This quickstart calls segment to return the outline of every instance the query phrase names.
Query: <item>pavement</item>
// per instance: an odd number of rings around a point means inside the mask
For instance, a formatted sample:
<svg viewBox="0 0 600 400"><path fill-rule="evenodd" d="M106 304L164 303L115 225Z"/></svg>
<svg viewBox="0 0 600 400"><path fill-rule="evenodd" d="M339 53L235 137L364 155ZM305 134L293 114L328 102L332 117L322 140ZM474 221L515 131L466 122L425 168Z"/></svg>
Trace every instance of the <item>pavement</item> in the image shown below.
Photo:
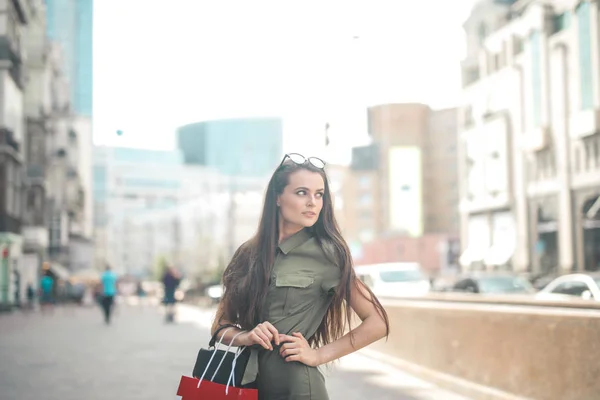
<svg viewBox="0 0 600 400"><path fill-rule="evenodd" d="M183 305L179 307L177 324L166 324L160 310L152 306L135 306L119 304L112 324L107 326L103 323L100 308L69 307L56 309L53 314L29 313L14 313L0 316L0 400L104 400L108 399L139 400L154 400L179 399L176 393L180 375L190 375L198 349L209 341L209 326L214 311ZM370 398L382 400L468 400L463 397L444 391L401 370L368 357L358 352L328 366L324 371L331 399L356 400Z"/></svg>

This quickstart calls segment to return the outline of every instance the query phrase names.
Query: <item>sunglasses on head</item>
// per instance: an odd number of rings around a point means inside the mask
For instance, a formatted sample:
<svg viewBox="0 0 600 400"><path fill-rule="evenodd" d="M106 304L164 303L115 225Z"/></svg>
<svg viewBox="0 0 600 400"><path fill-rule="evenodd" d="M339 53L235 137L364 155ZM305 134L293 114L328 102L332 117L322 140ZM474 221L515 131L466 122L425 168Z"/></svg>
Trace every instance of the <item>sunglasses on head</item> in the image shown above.
<svg viewBox="0 0 600 400"><path fill-rule="evenodd" d="M324 161L319 158L315 157L309 157L307 158L300 154L296 153L289 153L284 155L279 167L281 167L288 158L293 162L299 165L303 165L308 162L313 166L319 169L324 169L325 165L326 165Z"/></svg>

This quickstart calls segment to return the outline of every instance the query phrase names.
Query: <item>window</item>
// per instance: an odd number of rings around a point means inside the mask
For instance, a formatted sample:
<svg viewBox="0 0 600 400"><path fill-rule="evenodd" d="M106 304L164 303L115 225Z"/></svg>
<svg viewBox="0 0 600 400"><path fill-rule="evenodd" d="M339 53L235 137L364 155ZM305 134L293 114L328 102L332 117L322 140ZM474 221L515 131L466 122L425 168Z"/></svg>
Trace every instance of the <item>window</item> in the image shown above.
<svg viewBox="0 0 600 400"><path fill-rule="evenodd" d="M488 28L486 24L485 23L481 23L478 28L477 35L479 44L482 46L485 40L488 35Z"/></svg>
<svg viewBox="0 0 600 400"><path fill-rule="evenodd" d="M541 34L539 31L535 31L530 35L531 56L532 68L531 72L532 76L532 121L534 127L539 127L541 124L542 100L542 91L541 68Z"/></svg>
<svg viewBox="0 0 600 400"><path fill-rule="evenodd" d="M6 188L7 188L6 193L6 213L12 216L14 207L13 208L14 194L14 174L13 172L15 168L11 161L9 160L5 164L5 168L6 180L7 183Z"/></svg>
<svg viewBox="0 0 600 400"><path fill-rule="evenodd" d="M589 287L586 283L579 281L571 281L565 282L559 284L551 291L552 293L568 295L581 297L585 291L589 291Z"/></svg>
<svg viewBox="0 0 600 400"><path fill-rule="evenodd" d="M591 34L591 28L590 1L582 1L576 10L578 22L579 65L580 71L581 109L588 109L593 107L593 91L592 78L593 74L592 61Z"/></svg>
<svg viewBox="0 0 600 400"><path fill-rule="evenodd" d="M557 15L553 17L553 31L554 33L559 32L570 27L571 17L571 13L567 11L561 14Z"/></svg>

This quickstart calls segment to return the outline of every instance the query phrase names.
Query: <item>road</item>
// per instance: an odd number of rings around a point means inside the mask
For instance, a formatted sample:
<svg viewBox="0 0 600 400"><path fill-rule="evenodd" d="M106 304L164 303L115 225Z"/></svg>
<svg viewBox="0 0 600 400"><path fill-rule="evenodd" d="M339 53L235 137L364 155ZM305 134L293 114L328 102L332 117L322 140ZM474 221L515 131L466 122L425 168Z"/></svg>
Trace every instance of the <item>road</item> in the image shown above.
<svg viewBox="0 0 600 400"><path fill-rule="evenodd" d="M52 315L14 313L0 317L0 400L42 399L47 400L104 400L108 399L143 400L180 399L175 395L180 375L189 375L199 347L205 345L209 338L208 325L212 316L210 311L187 306L180 308L178 324L165 324L158 309L120 305L112 325L103 325L99 308L79 308L59 309ZM359 354L353 354L330 366L325 372L331 399L361 400L366 398L404 400L467 400L462 397L444 391L394 368Z"/></svg>

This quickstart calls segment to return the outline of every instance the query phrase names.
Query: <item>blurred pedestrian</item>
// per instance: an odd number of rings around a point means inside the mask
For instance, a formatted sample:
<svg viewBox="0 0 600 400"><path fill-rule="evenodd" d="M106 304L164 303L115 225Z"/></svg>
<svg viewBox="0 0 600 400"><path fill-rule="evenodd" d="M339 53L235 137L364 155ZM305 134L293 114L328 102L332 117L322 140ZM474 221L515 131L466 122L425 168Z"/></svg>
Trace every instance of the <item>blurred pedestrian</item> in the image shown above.
<svg viewBox="0 0 600 400"><path fill-rule="evenodd" d="M255 356L250 358L242 382L254 382L262 400L309 398L328 399L324 377L318 367L373 343L389 334L389 321L385 310L369 288L356 277L349 248L342 236L335 218L331 195L323 161L314 157L308 158L294 153L285 156L269 181L259 226L256 235L237 250L223 275L224 290L211 332L225 343L250 347ZM353 329L353 311L359 316L362 322Z"/></svg>
<svg viewBox="0 0 600 400"><path fill-rule="evenodd" d="M29 282L26 289L27 305L28 312L29 311L33 311L35 308L35 290L32 282Z"/></svg>
<svg viewBox="0 0 600 400"><path fill-rule="evenodd" d="M164 302L166 310L166 322L173 322L175 318L175 307L176 301L175 294L181 280L180 274L178 272L175 268L171 266L167 270L163 278L164 292Z"/></svg>
<svg viewBox="0 0 600 400"><path fill-rule="evenodd" d="M46 270L40 282L40 307L42 312L44 313L47 311L52 311L55 303L54 290L55 282L53 278L48 270Z"/></svg>
<svg viewBox="0 0 600 400"><path fill-rule="evenodd" d="M105 323L108 325L111 321L111 315L113 310L115 298L117 294L117 275L111 270L110 266L107 266L105 271L101 277L101 304L104 316Z"/></svg>
<svg viewBox="0 0 600 400"><path fill-rule="evenodd" d="M138 298L138 304L142 307L146 306L147 300L147 294L143 286L142 280L137 282L136 290L136 294Z"/></svg>

